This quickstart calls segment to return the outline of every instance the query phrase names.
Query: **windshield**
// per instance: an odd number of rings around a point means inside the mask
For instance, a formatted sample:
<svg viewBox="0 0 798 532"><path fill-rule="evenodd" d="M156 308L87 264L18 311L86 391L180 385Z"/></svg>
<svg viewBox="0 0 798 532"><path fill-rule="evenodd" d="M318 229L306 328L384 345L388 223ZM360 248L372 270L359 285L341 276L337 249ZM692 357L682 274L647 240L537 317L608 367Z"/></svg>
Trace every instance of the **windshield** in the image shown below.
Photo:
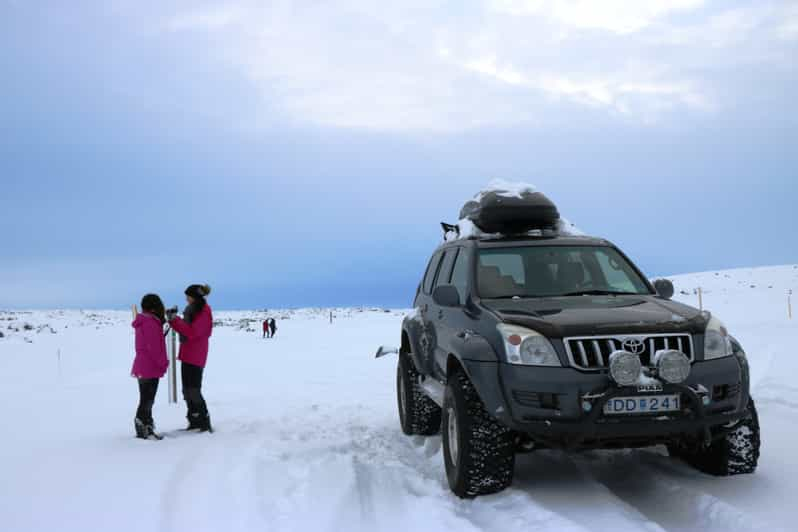
<svg viewBox="0 0 798 532"><path fill-rule="evenodd" d="M542 297L613 294L651 294L645 282L626 259L612 247L598 246L527 246L523 247L491 248L480 250L477 276L479 296L483 298Z"/></svg>

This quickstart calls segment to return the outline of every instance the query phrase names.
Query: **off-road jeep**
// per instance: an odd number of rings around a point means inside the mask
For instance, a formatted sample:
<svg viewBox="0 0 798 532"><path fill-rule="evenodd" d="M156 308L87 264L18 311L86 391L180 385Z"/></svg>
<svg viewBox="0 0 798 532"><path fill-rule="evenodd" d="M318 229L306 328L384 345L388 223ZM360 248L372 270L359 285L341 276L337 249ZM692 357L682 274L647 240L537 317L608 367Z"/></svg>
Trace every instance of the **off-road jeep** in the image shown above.
<svg viewBox="0 0 798 532"><path fill-rule="evenodd" d="M456 495L467 498L499 491L511 485L516 453L544 448L581 449L641 447L664 443L671 454L705 472L719 476L754 472L759 454L759 424L749 389L748 362L741 346L712 314L672 301L673 285L665 279L652 284L620 250L605 239L563 235L551 230L535 234L481 236L448 240L434 252L416 294L413 312L403 320L396 383L401 426L405 434L433 435L442 431L443 454L449 485Z"/></svg>

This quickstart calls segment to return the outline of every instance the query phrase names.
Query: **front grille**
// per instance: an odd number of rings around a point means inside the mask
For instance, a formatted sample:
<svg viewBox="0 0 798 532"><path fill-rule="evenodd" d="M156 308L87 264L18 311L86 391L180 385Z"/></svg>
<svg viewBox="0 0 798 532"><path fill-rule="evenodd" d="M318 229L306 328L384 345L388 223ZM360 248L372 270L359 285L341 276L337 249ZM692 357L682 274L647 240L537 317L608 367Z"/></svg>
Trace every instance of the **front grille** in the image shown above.
<svg viewBox="0 0 798 532"><path fill-rule="evenodd" d="M623 349L636 352L629 348L629 344L638 344L637 352L644 366L650 366L652 357L658 350L671 349L682 351L691 361L695 360L691 334L652 334L630 335L615 335L565 338L564 342L570 363L575 367L581 369L594 370L603 369L608 366L609 357L612 352Z"/></svg>

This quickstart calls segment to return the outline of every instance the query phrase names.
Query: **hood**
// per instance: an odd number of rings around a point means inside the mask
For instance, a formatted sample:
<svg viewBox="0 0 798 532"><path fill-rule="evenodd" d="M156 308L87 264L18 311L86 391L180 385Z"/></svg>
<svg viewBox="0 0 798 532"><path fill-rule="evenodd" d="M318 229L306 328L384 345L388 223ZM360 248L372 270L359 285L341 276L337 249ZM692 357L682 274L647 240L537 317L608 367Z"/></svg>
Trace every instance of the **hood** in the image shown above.
<svg viewBox="0 0 798 532"><path fill-rule="evenodd" d="M559 337L589 335L688 332L696 334L703 333L707 322L707 317L696 308L648 295L635 296L580 296L576 297L482 300L482 305L497 314L502 321L531 328L549 337Z"/></svg>

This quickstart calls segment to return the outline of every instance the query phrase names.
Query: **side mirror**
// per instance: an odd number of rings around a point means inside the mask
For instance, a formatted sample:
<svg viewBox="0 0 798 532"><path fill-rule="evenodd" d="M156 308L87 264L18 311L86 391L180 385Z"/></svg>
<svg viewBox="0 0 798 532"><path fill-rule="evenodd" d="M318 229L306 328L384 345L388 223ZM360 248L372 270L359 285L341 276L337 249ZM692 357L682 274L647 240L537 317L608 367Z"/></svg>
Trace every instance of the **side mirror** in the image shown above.
<svg viewBox="0 0 798 532"><path fill-rule="evenodd" d="M674 288L673 284L670 280L666 279L658 279L653 282L655 288L657 292L662 298L667 299L671 299L674 294Z"/></svg>
<svg viewBox="0 0 798 532"><path fill-rule="evenodd" d="M432 296L434 303L443 307L458 307L461 305L459 292L455 286L448 284L450 285L439 285L434 290Z"/></svg>
<svg viewBox="0 0 798 532"><path fill-rule="evenodd" d="M399 348L391 346L383 346L385 345L379 347L376 353L375 358L380 358L387 355L394 354L399 354L400 351Z"/></svg>

